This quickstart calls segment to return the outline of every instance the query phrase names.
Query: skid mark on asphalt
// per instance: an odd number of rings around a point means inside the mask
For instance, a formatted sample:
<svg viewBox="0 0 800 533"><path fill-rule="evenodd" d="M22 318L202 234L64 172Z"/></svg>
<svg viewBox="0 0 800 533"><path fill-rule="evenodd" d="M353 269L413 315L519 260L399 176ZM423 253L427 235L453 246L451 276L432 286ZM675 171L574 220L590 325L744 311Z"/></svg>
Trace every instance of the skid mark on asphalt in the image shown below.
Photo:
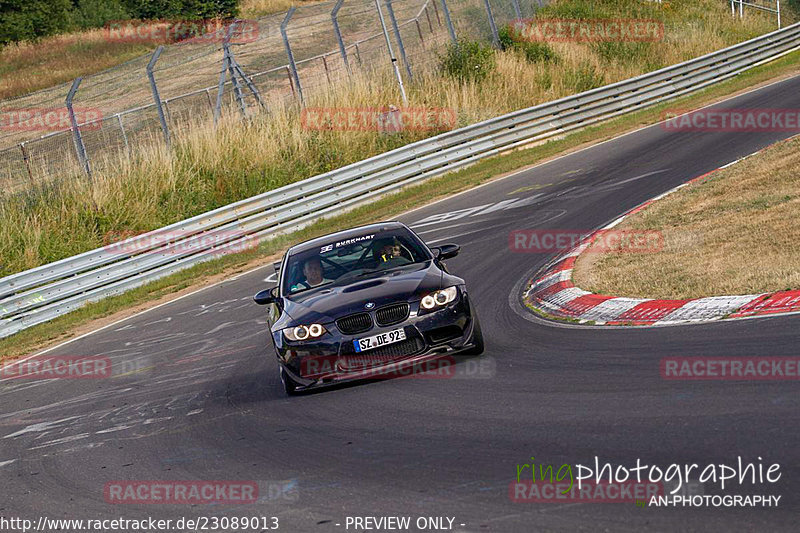
<svg viewBox="0 0 800 533"><path fill-rule="evenodd" d="M514 198L497 202L459 210L431 215L419 221L410 224L410 228L417 228L445 222L476 216L528 206L541 201L543 194L539 193L525 198Z"/></svg>

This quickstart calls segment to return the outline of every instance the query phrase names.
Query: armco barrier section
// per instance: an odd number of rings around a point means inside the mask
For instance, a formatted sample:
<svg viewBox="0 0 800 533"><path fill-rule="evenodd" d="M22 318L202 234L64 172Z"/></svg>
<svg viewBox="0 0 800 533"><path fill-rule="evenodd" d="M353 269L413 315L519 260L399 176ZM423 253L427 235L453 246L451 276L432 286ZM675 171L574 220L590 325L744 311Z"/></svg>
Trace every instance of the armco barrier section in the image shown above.
<svg viewBox="0 0 800 533"><path fill-rule="evenodd" d="M463 168L481 159L524 145L549 138L693 92L800 48L800 27L800 23L704 56L640 76L508 114L411 144L329 172L249 198L124 241L0 279L0 339L67 313L87 303L129 290L222 254L279 234L298 229L324 216L339 213L377 197L432 177Z"/></svg>

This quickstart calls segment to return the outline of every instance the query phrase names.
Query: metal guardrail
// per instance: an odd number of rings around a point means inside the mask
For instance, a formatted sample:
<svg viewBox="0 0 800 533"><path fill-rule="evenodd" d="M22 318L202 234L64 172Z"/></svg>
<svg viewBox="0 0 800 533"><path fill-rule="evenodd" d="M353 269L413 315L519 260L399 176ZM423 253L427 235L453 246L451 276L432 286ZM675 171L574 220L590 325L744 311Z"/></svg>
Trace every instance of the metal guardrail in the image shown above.
<svg viewBox="0 0 800 533"><path fill-rule="evenodd" d="M519 146L546 139L683 95L722 81L756 65L772 60L800 48L800 27L800 23L695 59L630 79L518 111L417 142L326 173L249 198L124 241L0 279L0 339L72 311L87 303L129 290L251 243L301 228L322 217L342 211L401 188L469 165L479 160Z"/></svg>

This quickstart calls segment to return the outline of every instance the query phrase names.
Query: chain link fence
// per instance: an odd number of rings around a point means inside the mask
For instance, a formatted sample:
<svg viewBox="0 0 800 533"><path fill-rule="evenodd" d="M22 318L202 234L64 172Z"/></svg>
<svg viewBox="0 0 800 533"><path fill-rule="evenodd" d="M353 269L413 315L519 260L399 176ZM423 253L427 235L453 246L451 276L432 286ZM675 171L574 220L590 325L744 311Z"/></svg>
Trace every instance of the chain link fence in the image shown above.
<svg viewBox="0 0 800 533"><path fill-rule="evenodd" d="M397 67L404 83L414 83L414 77L434 68L442 51L453 38L493 40L493 30L520 17L532 17L542 0L340 0L293 8L288 12L250 21L238 21L214 31L163 48L83 79L1 102L0 107L17 127L0 128L0 182L4 193L19 191L33 184L82 173L91 177L92 171L115 164L120 157L155 143L170 143L171 132L196 121L233 113L248 116L285 106L300 105L311 96L330 89L358 71L366 72ZM74 87L74 98L67 98Z"/></svg>

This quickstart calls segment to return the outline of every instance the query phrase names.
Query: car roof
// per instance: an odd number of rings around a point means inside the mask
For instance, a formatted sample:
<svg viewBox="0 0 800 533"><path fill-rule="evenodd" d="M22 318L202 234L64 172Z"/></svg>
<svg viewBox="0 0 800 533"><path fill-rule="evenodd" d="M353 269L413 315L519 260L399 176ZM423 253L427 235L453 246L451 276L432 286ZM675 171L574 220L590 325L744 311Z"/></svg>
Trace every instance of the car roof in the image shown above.
<svg viewBox="0 0 800 533"><path fill-rule="evenodd" d="M399 229L409 229L403 224L396 221L390 221L356 227L333 233L310 240L302 242L293 246L287 251L287 255L291 255L309 250L309 249L322 247L327 244L361 236L366 234L379 233L383 231Z"/></svg>

